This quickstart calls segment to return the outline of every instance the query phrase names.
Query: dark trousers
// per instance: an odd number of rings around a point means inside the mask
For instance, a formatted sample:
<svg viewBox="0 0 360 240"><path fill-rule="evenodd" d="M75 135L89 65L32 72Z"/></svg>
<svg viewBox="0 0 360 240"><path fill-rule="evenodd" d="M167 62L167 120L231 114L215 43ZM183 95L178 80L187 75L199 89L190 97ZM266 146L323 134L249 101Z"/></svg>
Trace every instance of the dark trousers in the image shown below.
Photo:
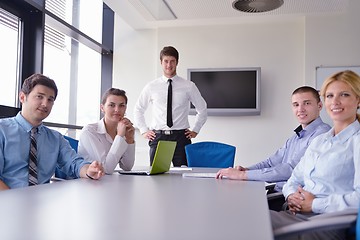
<svg viewBox="0 0 360 240"><path fill-rule="evenodd" d="M152 165L157 146L159 140L174 141L178 142L177 143L174 155L172 160L173 166L178 167L182 165L186 165L187 167L187 161L185 151L185 146L189 144L191 144L191 140L186 138L185 134L185 130L175 130L170 132L170 134L165 134L165 131L154 131L156 134L155 140L149 141L150 151L149 150L150 158L150 165Z"/></svg>

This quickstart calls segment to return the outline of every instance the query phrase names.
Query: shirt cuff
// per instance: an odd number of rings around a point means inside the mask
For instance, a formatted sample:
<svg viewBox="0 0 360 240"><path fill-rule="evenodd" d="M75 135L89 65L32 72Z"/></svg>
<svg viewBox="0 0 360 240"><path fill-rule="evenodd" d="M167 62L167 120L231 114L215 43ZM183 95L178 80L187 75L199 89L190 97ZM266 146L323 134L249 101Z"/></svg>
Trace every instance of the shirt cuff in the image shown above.
<svg viewBox="0 0 360 240"><path fill-rule="evenodd" d="M139 128L139 130L141 135L145 133L150 129L146 128Z"/></svg>
<svg viewBox="0 0 360 240"><path fill-rule="evenodd" d="M312 203L312 211L315 213L324 213L325 211L326 205L327 207L327 202L326 198L315 198Z"/></svg>

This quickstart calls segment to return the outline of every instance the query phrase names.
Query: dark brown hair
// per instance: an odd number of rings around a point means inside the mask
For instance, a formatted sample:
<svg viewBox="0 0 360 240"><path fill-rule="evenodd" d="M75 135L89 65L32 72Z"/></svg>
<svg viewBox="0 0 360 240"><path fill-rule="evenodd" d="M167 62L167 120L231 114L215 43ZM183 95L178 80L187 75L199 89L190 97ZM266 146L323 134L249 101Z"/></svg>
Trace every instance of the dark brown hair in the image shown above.
<svg viewBox="0 0 360 240"><path fill-rule="evenodd" d="M38 73L36 73L24 80L21 91L26 95L28 95L33 89L36 85L42 85L54 90L55 95L54 98L56 99L58 92L58 90L54 80L50 79L50 78Z"/></svg>
<svg viewBox="0 0 360 240"><path fill-rule="evenodd" d="M312 93L314 97L317 100L318 104L321 100L320 98L319 91L312 87L308 86L303 86L298 88L293 91L292 95L299 93L303 93L308 92Z"/></svg>
<svg viewBox="0 0 360 240"><path fill-rule="evenodd" d="M107 99L109 95L121 96L124 97L126 105L128 101L126 94L127 93L123 90L116 88L111 88L107 90L106 90L102 97L101 103L104 105L105 104Z"/></svg>
<svg viewBox="0 0 360 240"><path fill-rule="evenodd" d="M160 59L162 62L163 56L171 56L175 58L178 63L179 55L178 51L173 47L171 46L166 46L161 50L160 55Z"/></svg>

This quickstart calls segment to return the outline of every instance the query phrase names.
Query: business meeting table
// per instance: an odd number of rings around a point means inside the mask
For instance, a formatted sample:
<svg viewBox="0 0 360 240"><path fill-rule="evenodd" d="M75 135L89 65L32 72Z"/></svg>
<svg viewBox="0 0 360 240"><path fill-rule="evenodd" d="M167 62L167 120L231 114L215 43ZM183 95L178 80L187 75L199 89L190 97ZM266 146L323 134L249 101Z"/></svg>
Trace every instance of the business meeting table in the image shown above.
<svg viewBox="0 0 360 240"><path fill-rule="evenodd" d="M171 171L171 173L149 176L122 175L118 173L107 175L98 181L86 179L71 180L18 189L8 190L0 192L0 239L9 240L50 240L54 239L69 240L75 239L88 240L128 239L165 240L195 239L199 240L212 239L251 239L262 240L273 239L267 201L263 182L239 181L223 179L186 177L182 176L181 171ZM193 171L206 172L215 170L194 168Z"/></svg>

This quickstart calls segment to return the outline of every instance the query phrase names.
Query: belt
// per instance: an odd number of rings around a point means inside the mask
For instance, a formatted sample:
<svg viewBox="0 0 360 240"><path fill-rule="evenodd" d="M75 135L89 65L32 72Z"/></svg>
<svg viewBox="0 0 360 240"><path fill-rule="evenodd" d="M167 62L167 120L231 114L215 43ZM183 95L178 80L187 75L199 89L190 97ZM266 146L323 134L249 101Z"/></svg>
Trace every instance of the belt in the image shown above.
<svg viewBox="0 0 360 240"><path fill-rule="evenodd" d="M185 129L181 129L183 130L153 130L156 134L169 135L170 135L178 133L184 133L185 131Z"/></svg>

